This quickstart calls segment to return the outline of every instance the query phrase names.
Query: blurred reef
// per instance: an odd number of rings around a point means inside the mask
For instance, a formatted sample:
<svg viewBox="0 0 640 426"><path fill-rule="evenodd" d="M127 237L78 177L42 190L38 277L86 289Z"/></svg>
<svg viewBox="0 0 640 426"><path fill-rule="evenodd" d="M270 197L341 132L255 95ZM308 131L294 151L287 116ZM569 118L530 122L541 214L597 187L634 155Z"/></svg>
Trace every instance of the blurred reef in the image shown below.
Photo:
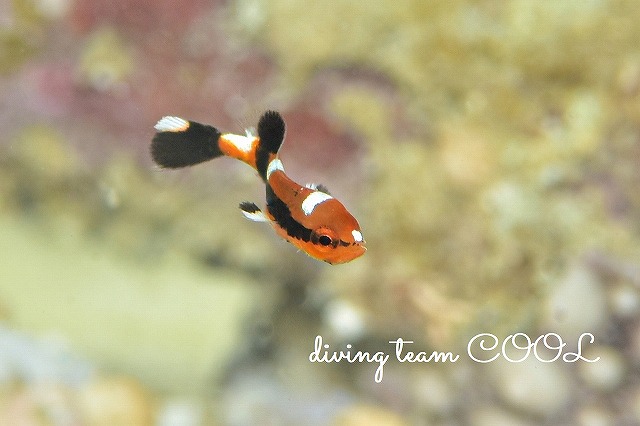
<svg viewBox="0 0 640 426"><path fill-rule="evenodd" d="M258 424L265 419L272 424L400 425L633 424L640 422L640 84L640 3L629 0L551 1L387 1L197 0L142 3L129 0L14 0L0 6L0 266L0 423L42 424ZM246 222L236 207L240 201L264 202L262 183L246 166L226 159L184 171L160 171L151 164L147 149L158 117L175 114L237 133L252 125L266 107L281 110L288 125L282 159L294 180L325 183L358 216L368 248L366 255L350 264L332 267L310 260L276 237L268 227ZM319 333L336 348L348 343L368 351L391 350L387 342L402 336L421 349L464 353L468 340L478 332L505 336L517 332L536 336L555 331L572 345L583 331L597 336L590 355L602 357L597 364L530 363L391 365L382 384L373 383L372 364L311 365L307 358Z"/></svg>

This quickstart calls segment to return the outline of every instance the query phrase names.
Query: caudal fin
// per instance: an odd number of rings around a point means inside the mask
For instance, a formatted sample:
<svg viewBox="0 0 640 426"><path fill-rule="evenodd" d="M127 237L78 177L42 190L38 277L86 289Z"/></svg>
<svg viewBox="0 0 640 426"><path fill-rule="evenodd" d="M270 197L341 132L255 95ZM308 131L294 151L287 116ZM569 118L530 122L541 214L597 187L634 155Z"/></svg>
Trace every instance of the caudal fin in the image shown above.
<svg viewBox="0 0 640 426"><path fill-rule="evenodd" d="M285 123L281 115L275 111L266 111L259 120L258 127L258 135L260 142L256 151L256 167L261 177L266 181L267 169L271 158L276 155L284 140L286 128Z"/></svg>
<svg viewBox="0 0 640 426"><path fill-rule="evenodd" d="M179 168L194 165L223 155L219 147L218 140L221 134L216 128L176 117L169 116L161 119L154 127L158 131L151 142L151 154L155 163L162 167L171 168Z"/></svg>

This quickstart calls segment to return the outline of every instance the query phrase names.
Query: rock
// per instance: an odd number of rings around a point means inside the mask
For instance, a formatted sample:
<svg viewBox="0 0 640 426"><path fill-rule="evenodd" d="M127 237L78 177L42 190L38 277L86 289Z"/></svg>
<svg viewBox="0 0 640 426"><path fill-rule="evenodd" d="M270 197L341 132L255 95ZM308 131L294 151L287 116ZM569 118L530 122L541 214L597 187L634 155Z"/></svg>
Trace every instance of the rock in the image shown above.
<svg viewBox="0 0 640 426"><path fill-rule="evenodd" d="M197 267L184 255L176 254L164 261L146 265L120 256L103 245L74 234L57 234L44 237L38 230L8 219L0 221L0 251L3 255L3 278L0 282L3 304L11 307L12 321L21 324L24 332L61 335L77 350L96 365L108 365L115 371L134 376L154 388L170 391L200 392L224 373L232 352L243 338L243 324L245 317L256 301L256 290L249 277L226 270L207 270Z"/></svg>
<svg viewBox="0 0 640 426"><path fill-rule="evenodd" d="M85 424L92 426L105 426L118 425L141 426L152 425L154 421L153 408L150 396L140 384L132 379L122 377L120 378L99 378L79 391L78 400L81 414Z"/></svg>
<svg viewBox="0 0 640 426"><path fill-rule="evenodd" d="M600 358L595 362L580 362L579 367L580 376L587 384L597 390L607 392L612 391L620 386L625 376L627 370L624 358L615 348L607 346L597 346L584 349L584 357L594 360Z"/></svg>
<svg viewBox="0 0 640 426"><path fill-rule="evenodd" d="M368 426L374 424L380 426L404 426L409 424L403 417L387 409L370 405L354 405L347 408L337 415L333 423L334 426Z"/></svg>
<svg viewBox="0 0 640 426"><path fill-rule="evenodd" d="M349 301L337 299L327 304L324 311L324 321L335 335L345 340L353 340L361 338L366 329L366 322L362 310Z"/></svg>
<svg viewBox="0 0 640 426"><path fill-rule="evenodd" d="M27 383L58 383L72 385L84 384L91 376L94 368L89 361L83 359L70 351L67 347L66 343L59 338L37 339L19 331L13 330L5 326L0 326L0 385L7 385L17 380L23 380Z"/></svg>
<svg viewBox="0 0 640 426"><path fill-rule="evenodd" d="M204 414L203 407L194 402L186 400L171 400L164 403L160 409L158 415L157 426L174 426L178 425L183 426L198 426L203 424Z"/></svg>
<svg viewBox="0 0 640 426"><path fill-rule="evenodd" d="M631 318L637 315L640 310L640 296L637 290L630 285L618 285L611 290L609 294L609 302L612 312L616 315L622 318Z"/></svg>
<svg viewBox="0 0 640 426"><path fill-rule="evenodd" d="M545 363L540 361L531 354L524 361L511 363L501 359L491 364L491 373L498 393L501 399L511 407L536 415L544 417L549 417L566 407L571 400L572 382L564 363L560 362ZM554 354L548 354L543 351L539 351L542 359L552 359ZM511 358L516 359L522 355L512 354Z"/></svg>
<svg viewBox="0 0 640 426"><path fill-rule="evenodd" d="M428 411L440 416L452 413L455 407L454 401L456 397L455 390L447 376L439 372L438 369L428 369L430 370L416 372L413 378L412 389L418 404L423 407L426 407Z"/></svg>
<svg viewBox="0 0 640 426"><path fill-rule="evenodd" d="M605 407L598 405L587 405L578 409L576 415L576 425L583 426L611 426L616 424L615 420L610 410Z"/></svg>
<svg viewBox="0 0 640 426"><path fill-rule="evenodd" d="M533 423L526 421L526 420L504 410L496 407L483 407L471 411L469 415L469 424L472 426L533 426Z"/></svg>
<svg viewBox="0 0 640 426"><path fill-rule="evenodd" d="M576 341L582 333L589 332L597 336L607 318L606 296L601 283L593 273L586 269L583 265L577 264L570 268L564 277L559 280L556 286L552 288L547 300L543 317L544 328L549 331L557 333L566 341Z"/></svg>

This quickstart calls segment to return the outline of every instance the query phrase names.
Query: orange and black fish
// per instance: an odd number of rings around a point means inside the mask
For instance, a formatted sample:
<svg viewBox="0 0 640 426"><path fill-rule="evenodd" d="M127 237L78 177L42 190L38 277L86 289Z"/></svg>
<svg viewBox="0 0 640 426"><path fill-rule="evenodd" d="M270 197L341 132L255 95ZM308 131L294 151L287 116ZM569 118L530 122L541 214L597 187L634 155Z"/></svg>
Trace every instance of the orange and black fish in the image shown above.
<svg viewBox="0 0 640 426"><path fill-rule="evenodd" d="M241 160L256 169L266 186L266 208L264 212L254 203L244 202L239 205L243 214L251 220L269 222L279 235L312 257L333 264L348 262L362 255L366 250L363 237L358 222L337 199L333 198L322 185L298 185L286 175L278 153L285 136L285 123L280 114L274 111L267 111L260 118L256 137L247 131L246 136L222 132L213 127L171 116L164 117L154 126L157 132L152 141L151 152L154 161L161 167L176 168L194 165L224 155Z"/></svg>

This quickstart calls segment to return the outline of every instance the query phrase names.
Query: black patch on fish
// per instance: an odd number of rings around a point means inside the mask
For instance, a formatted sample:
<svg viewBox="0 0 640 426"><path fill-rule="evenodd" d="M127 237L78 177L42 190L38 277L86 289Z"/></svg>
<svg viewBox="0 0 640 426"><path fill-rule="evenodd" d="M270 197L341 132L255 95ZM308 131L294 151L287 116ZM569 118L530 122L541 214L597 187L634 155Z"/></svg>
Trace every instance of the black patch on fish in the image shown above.
<svg viewBox="0 0 640 426"><path fill-rule="evenodd" d="M256 151L256 167L261 177L266 181L266 173L268 166L270 154L277 154L284 139L286 128L285 123L281 115L275 111L266 111L259 120L258 127L258 135L260 142Z"/></svg>
<svg viewBox="0 0 640 426"><path fill-rule="evenodd" d="M207 161L222 155L222 153L219 148L218 140L220 136L220 132L215 128L211 126L189 121L188 127L182 131L166 131L156 133L152 141L151 148L151 154L155 163L162 167L169 168L179 168L193 165Z"/></svg>
<svg viewBox="0 0 640 426"><path fill-rule="evenodd" d="M294 219L291 215L290 210L286 204L276 196L271 187L267 183L267 210L273 217L276 223L284 229L290 237L296 238L306 242L310 241L312 232L311 230L305 227Z"/></svg>

